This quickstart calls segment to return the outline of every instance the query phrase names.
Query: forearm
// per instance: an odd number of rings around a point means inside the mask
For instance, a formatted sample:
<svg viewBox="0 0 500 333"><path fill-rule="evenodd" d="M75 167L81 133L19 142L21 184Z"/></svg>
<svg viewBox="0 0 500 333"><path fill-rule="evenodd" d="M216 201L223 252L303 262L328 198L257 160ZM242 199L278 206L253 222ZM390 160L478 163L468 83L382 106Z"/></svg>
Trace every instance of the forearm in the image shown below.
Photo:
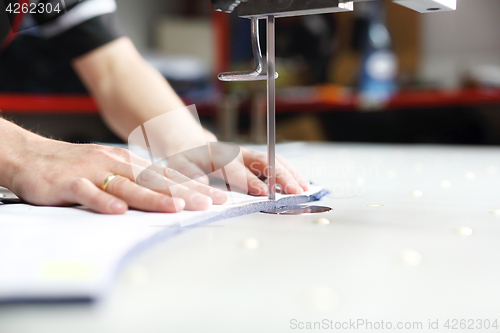
<svg viewBox="0 0 500 333"><path fill-rule="evenodd" d="M128 38L121 38L74 61L74 66L90 91L96 98L102 111L103 118L111 129L125 141L132 130L149 120L173 110L186 106L163 77L143 59ZM179 132L180 126L187 133L194 128L199 125L189 112L179 113L175 119L169 118L169 123L164 125L162 133L158 133L162 140L171 145L181 144L176 142L178 135L169 134Z"/></svg>

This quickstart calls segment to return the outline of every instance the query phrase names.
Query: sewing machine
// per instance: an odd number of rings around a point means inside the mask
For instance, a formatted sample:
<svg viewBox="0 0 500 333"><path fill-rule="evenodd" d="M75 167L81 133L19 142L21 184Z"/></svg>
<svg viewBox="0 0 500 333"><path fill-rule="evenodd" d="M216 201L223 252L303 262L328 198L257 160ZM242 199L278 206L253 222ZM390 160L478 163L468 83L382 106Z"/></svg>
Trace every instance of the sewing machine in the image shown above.
<svg viewBox="0 0 500 333"><path fill-rule="evenodd" d="M222 73L217 77L222 81L246 81L267 80L267 111L268 116L267 123L268 161L269 176L267 180L269 188L269 200L275 200L276 192L275 145L276 141L275 116L275 80L279 77L275 70L275 18L342 12L354 11L354 2L370 0L356 0L352 1L340 0L212 0L216 11L232 12L237 8L238 16L251 19L251 31L252 45L255 62L255 69L251 71L227 73ZM392 0L396 3L422 13L456 10L457 0ZM314 206L315 207L279 207L268 213L279 214L302 214L319 213L329 211L331 208ZM259 19L267 19L267 70L264 74L264 64L259 39L259 28L258 23Z"/></svg>

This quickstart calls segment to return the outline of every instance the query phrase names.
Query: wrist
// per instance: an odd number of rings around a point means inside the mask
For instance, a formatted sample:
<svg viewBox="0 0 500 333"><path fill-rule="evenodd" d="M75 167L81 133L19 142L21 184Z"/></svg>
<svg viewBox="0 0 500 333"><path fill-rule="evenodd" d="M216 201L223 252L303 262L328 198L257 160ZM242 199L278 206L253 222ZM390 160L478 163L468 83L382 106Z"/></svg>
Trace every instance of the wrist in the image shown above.
<svg viewBox="0 0 500 333"><path fill-rule="evenodd" d="M38 150L35 148L37 144L49 139L44 138L26 130L12 123L2 119L0 125L0 131L3 135L0 145L0 185L11 189L15 177L20 174L23 168L36 162L30 157L32 152Z"/></svg>

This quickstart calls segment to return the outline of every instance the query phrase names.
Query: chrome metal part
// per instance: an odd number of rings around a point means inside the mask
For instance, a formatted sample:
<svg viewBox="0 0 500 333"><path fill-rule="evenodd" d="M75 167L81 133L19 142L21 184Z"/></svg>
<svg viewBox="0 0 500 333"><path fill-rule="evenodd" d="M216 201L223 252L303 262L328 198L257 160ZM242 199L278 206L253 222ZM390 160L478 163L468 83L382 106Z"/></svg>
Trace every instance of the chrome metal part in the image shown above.
<svg viewBox="0 0 500 333"><path fill-rule="evenodd" d="M396 3L403 6L422 13L438 12L447 11L452 11L457 9L457 0L392 0Z"/></svg>
<svg viewBox="0 0 500 333"><path fill-rule="evenodd" d="M275 16L267 16L267 84L268 124L268 128L267 132L268 136L268 183L269 199L274 201L276 198L276 155L275 157L276 134L275 99L276 101L275 82L275 63L276 59L275 52Z"/></svg>
<svg viewBox="0 0 500 333"><path fill-rule="evenodd" d="M263 74L264 63L261 49L260 45L259 30L259 19L256 17L251 17L251 30L252 48L254 56L255 67L256 68L252 71L230 72L220 73L217 78L222 81L228 82L241 81L252 81L267 80L267 74ZM275 73L275 79L279 78L278 77L278 73Z"/></svg>

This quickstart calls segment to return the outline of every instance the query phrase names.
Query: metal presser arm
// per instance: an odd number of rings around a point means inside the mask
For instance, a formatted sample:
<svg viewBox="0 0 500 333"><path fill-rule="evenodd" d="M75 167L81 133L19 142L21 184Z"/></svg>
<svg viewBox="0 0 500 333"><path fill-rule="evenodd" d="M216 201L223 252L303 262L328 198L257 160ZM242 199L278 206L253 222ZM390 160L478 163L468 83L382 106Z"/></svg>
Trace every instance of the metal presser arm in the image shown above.
<svg viewBox="0 0 500 333"><path fill-rule="evenodd" d="M255 70L246 72L224 73L219 74L219 80L224 81L246 81L267 80L268 120L268 166L269 172L268 183L270 200L276 200L276 191L275 146L276 140L275 117L275 80L279 77L275 70L275 18L308 15L352 11L355 2L369 0L355 0L351 1L343 0L212 0L214 9L220 11L231 12L237 8L238 16L251 19L252 46L255 59ZM393 0L394 2L422 13L427 12L456 10L456 0ZM267 19L267 74L263 74L264 65L259 40L258 19Z"/></svg>
<svg viewBox="0 0 500 333"><path fill-rule="evenodd" d="M220 73L218 76L219 80L227 82L236 81L248 81L267 80L267 75L263 73L264 64L261 50L259 34L259 25L257 17L251 17L251 30L252 48L254 56L255 69L251 71L247 71L224 73ZM279 78L278 77L278 73L275 73L275 79Z"/></svg>
<svg viewBox="0 0 500 333"><path fill-rule="evenodd" d="M333 9L331 12L335 12L334 6L340 7L344 3L346 4L363 1L375 1L373 0L325 0L321 1L313 0L294 0L278 0L212 0L214 10L232 13L240 4L249 3L246 7L239 12L239 16L243 17L254 16L262 16L273 15L276 17L293 16L298 15L305 15L327 13L329 7ZM457 10L457 0L393 0L393 2L422 13L429 12Z"/></svg>

